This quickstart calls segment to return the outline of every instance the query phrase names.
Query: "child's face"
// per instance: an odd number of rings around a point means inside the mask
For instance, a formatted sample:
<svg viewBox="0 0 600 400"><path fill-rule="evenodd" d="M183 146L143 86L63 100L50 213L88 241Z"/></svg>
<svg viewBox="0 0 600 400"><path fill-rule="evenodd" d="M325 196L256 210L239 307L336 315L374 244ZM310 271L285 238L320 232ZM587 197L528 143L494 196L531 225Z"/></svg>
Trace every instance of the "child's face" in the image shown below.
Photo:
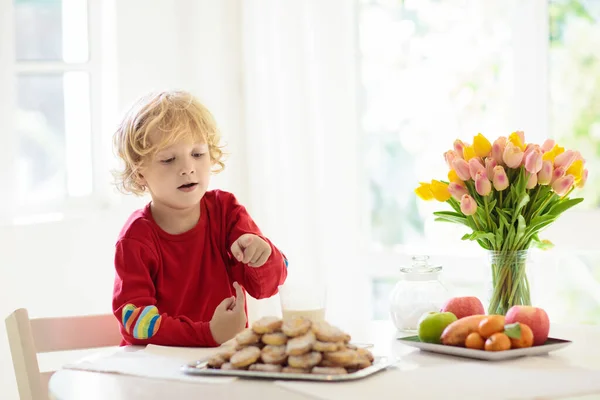
<svg viewBox="0 0 600 400"><path fill-rule="evenodd" d="M155 156L144 162L140 171L141 175L140 182L149 188L153 202L175 209L181 210L196 206L206 192L209 182L212 163L210 158L208 144L200 142L193 143L181 142L168 147L158 152Z"/></svg>

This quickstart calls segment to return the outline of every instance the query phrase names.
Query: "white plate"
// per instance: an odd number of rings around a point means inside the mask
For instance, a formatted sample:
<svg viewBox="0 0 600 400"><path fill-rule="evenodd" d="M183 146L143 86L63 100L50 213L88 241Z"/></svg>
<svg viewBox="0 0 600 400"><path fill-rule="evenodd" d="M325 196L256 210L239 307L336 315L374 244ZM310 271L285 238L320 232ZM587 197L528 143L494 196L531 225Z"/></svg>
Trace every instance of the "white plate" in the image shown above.
<svg viewBox="0 0 600 400"><path fill-rule="evenodd" d="M573 343L568 340L552 338L548 338L545 344L521 349L513 349L495 352L445 345L428 343L421 342L417 336L410 336L397 339L401 342L406 345L418 348L423 351L482 360L495 361L511 359L528 356L536 356L548 354L548 353L565 347Z"/></svg>

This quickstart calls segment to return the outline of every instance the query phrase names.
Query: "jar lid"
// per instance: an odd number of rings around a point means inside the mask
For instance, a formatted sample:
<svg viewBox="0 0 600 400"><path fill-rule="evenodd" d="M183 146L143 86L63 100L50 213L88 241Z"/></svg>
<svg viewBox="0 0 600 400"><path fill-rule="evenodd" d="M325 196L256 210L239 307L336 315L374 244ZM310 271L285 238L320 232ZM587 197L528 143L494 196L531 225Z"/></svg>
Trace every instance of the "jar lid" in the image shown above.
<svg viewBox="0 0 600 400"><path fill-rule="evenodd" d="M433 265L429 263L429 256L425 255L416 255L412 257L412 265L407 267L401 267L400 270L401 272L413 274L428 274L437 273L442 270L442 265Z"/></svg>

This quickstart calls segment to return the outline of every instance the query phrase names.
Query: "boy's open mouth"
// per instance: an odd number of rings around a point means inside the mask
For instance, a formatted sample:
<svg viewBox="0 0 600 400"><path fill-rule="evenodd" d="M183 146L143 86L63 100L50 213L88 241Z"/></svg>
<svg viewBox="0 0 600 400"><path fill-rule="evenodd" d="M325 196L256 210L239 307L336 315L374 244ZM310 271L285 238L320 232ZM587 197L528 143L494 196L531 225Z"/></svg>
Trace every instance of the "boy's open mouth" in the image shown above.
<svg viewBox="0 0 600 400"><path fill-rule="evenodd" d="M181 189L184 189L191 188L197 185L197 183L189 183L181 185L177 188Z"/></svg>

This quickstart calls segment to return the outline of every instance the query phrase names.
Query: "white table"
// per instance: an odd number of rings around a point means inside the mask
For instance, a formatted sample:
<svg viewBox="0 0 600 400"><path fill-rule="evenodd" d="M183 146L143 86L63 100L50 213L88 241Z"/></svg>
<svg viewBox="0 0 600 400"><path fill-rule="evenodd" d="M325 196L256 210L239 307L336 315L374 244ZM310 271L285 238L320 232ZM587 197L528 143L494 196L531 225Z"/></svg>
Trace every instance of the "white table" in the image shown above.
<svg viewBox="0 0 600 400"><path fill-rule="evenodd" d="M147 400L162 399L174 400L195 398L210 399L285 399L290 400L311 399L312 397L294 392L278 386L269 381L240 379L228 384L193 383L157 380L131 376L70 370L60 370L55 373L49 382L49 394L52 399L63 400L90 399L130 400L140 398ZM535 361L533 368L545 368L544 364L587 368L597 370L600 379L600 327L586 326L552 326L551 336L572 340L573 344L566 348L558 351L546 359L529 360L525 359L514 360L515 364ZM374 353L399 358L399 367L410 369L421 368L465 361L454 357L425 353L396 341L397 333L390 322L374 322L365 324L353 331L354 341L375 344ZM592 395L573 397L552 397L554 398L585 399L600 398L600 392ZM419 392L425 397L427 389L422 387ZM361 382L365 385L370 385L369 377ZM395 393L402 393L402 388L394 388Z"/></svg>

